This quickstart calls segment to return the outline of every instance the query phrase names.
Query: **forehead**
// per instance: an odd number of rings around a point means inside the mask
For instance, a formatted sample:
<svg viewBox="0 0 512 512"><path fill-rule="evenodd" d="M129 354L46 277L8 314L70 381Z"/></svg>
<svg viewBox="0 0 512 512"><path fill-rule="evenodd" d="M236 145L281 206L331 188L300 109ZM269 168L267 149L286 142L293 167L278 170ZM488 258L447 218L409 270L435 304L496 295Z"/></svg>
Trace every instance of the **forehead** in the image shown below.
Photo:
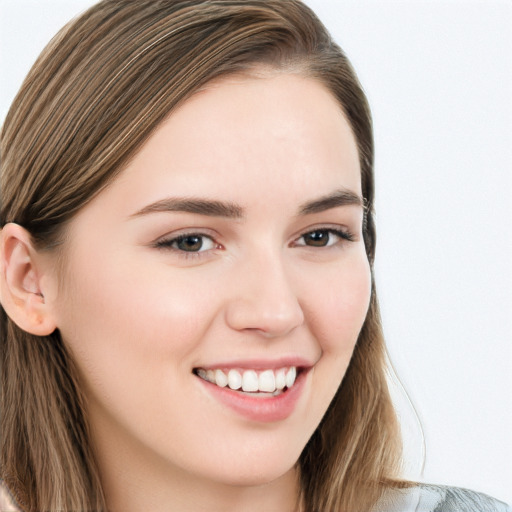
<svg viewBox="0 0 512 512"><path fill-rule="evenodd" d="M73 222L75 229L98 224L115 226L149 205L170 197L199 198L236 204L260 223L286 223L305 204L343 189L357 196L361 196L361 177L357 145L351 129L337 101L321 82L294 74L281 73L262 77L248 77L232 76L216 81L191 97L165 119L112 183L78 213Z"/></svg>
<svg viewBox="0 0 512 512"><path fill-rule="evenodd" d="M165 169L184 186L208 177L217 182L221 180L246 180L262 176L271 167L274 177L292 179L300 174L302 180L320 178L325 174L342 175L356 191L360 191L359 157L355 138L338 102L327 88L318 81L295 74L276 73L262 76L230 76L209 84L182 104L161 124L124 171L126 177L142 168Z"/></svg>

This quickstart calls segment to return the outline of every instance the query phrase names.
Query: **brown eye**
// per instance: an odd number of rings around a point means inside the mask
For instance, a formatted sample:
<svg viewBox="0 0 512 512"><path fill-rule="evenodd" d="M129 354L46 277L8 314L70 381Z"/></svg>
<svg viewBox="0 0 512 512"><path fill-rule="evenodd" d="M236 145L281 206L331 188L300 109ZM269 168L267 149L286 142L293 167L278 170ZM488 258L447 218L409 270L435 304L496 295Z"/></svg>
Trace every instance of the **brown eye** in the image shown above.
<svg viewBox="0 0 512 512"><path fill-rule="evenodd" d="M196 252L201 250L203 246L203 237L198 235L189 235L175 240L174 245L177 249L188 252Z"/></svg>
<svg viewBox="0 0 512 512"><path fill-rule="evenodd" d="M318 248L333 246L345 242L351 242L355 240L355 237L348 231L340 229L322 228L324 229L318 229L305 233L293 243L297 246L320 247Z"/></svg>
<svg viewBox="0 0 512 512"><path fill-rule="evenodd" d="M328 245L330 240L331 234L328 230L317 230L303 235L305 245L310 246L319 247L323 247Z"/></svg>

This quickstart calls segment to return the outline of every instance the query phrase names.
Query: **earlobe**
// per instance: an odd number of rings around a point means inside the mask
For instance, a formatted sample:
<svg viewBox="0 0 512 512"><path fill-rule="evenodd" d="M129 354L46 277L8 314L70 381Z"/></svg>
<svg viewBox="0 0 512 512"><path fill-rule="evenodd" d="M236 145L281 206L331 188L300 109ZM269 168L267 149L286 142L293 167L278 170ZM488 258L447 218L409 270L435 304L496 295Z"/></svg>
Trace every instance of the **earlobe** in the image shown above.
<svg viewBox="0 0 512 512"><path fill-rule="evenodd" d="M17 224L9 223L2 228L0 235L0 301L8 316L22 329L32 334L42 336L50 334L55 330L56 326L50 306L45 299L45 292L43 285L44 266L41 256L35 248L31 239L29 232Z"/></svg>

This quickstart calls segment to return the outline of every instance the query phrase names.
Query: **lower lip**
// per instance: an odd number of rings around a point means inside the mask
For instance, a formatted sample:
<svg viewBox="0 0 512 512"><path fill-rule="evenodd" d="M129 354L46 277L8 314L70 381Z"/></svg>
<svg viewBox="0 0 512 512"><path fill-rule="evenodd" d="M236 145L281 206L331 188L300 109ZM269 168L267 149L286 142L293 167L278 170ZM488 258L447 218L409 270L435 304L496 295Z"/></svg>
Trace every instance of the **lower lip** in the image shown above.
<svg viewBox="0 0 512 512"><path fill-rule="evenodd" d="M302 395L308 371L304 370L299 373L293 386L277 396L261 397L253 397L249 394L234 391L227 387L223 388L197 377L209 392L219 401L233 410L240 415L254 422L275 422L284 420L292 414L301 395Z"/></svg>

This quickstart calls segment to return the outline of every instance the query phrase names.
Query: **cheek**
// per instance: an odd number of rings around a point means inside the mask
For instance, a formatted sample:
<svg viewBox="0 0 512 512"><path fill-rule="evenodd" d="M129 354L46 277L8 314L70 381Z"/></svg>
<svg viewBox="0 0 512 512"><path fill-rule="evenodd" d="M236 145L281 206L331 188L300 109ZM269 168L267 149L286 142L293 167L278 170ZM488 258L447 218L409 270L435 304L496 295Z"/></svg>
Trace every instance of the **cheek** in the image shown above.
<svg viewBox="0 0 512 512"><path fill-rule="evenodd" d="M349 265L341 265L324 276L325 286L315 286L310 294L309 307L310 328L321 350L322 356L313 371L312 380L315 393L310 406L311 417L316 419L317 423L312 425L313 431L317 426L318 420L324 415L342 381L353 354L354 349L361 329L367 314L371 293L371 273L366 257L359 257L352 260Z"/></svg>
<svg viewBox="0 0 512 512"><path fill-rule="evenodd" d="M72 276L61 303L62 309L62 323L71 327L71 332L81 328L81 334L94 340L99 336L126 346L134 345L143 350L148 348L146 343L150 343L153 349L162 350L177 350L180 344L179 340L189 343L193 337L197 337L211 316L214 304L210 296L212 292L207 288L198 288L188 278L166 269L162 273L161 266L141 265L129 259L116 258L111 261L105 260L99 265L92 265L86 261L76 261Z"/></svg>
<svg viewBox="0 0 512 512"><path fill-rule="evenodd" d="M315 326L316 336L324 353L340 356L346 360L347 354L351 355L368 310L371 293L371 274L369 265L366 257L359 257L331 272L320 281L321 286L315 286L311 293L308 303Z"/></svg>
<svg viewBox="0 0 512 512"><path fill-rule="evenodd" d="M103 260L101 265L92 265L86 260L75 260L71 279L61 302L61 321L59 326L64 340L70 350L91 395L110 404L127 395L126 389L133 385L132 402L125 407L140 407L144 399L144 393L134 393L151 382L156 387L170 385L186 371L190 371L192 357L216 312L210 289L202 289L192 286L190 280L154 266L139 267L131 261L118 258L114 261Z"/></svg>
<svg viewBox="0 0 512 512"><path fill-rule="evenodd" d="M169 390L181 389L191 372L193 357L216 313L216 306L210 288L202 289L191 285L190 278L182 277L161 266L138 267L134 262L119 258L111 263L106 259L93 268L85 261L75 260L72 278L61 301L61 334L77 365L83 386L90 405L90 411L102 429L108 429L112 418L142 438L150 434L166 446L165 433L156 430L158 425L167 425L165 432L181 427L169 413L169 409L187 411L188 403L178 394L174 394L171 401ZM172 407L161 407L168 402Z"/></svg>

